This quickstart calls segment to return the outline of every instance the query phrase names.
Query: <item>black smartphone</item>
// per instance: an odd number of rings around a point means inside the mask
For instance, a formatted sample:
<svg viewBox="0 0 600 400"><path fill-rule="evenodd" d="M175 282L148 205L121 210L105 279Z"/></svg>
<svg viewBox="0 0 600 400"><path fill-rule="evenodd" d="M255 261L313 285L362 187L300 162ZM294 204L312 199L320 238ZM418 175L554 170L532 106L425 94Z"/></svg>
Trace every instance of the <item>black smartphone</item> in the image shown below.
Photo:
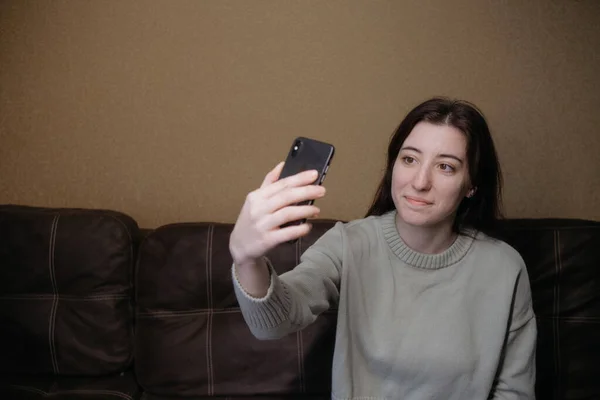
<svg viewBox="0 0 600 400"><path fill-rule="evenodd" d="M335 152L334 146L328 143L304 137L297 137L293 142L287 156L279 179L281 179L308 170L317 170L318 176L313 184L319 185L323 182ZM295 204L297 205L312 205L315 200L310 200ZM301 220L288 223L282 226L304 223L307 220Z"/></svg>

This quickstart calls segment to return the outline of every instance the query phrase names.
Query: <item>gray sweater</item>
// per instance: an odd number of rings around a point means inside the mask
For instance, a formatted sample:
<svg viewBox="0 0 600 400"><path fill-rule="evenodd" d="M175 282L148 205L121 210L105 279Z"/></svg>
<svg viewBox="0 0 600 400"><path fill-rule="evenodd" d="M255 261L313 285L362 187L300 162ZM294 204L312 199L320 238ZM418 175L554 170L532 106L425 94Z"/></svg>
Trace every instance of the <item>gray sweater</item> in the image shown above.
<svg viewBox="0 0 600 400"><path fill-rule="evenodd" d="M267 295L260 299L250 297L239 284L233 267L234 288L245 319L253 334L259 339L275 339L304 328L315 320L320 313L332 307L339 307L332 375L332 399L397 399L410 400L433 399L479 400L492 399L534 399L536 327L527 272L521 256L508 244L482 235L459 235L451 247L442 253L433 255L418 253L406 246L397 233L394 211L381 216L344 223L339 222L303 254L299 266L278 277L271 266L271 283Z"/></svg>

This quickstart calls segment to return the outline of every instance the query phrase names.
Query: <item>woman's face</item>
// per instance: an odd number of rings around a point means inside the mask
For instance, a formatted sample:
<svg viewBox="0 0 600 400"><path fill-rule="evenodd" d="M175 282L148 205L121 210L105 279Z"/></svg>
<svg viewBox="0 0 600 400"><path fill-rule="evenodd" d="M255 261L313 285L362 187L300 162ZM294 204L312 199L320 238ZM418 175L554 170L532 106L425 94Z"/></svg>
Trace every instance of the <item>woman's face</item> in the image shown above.
<svg viewBox="0 0 600 400"><path fill-rule="evenodd" d="M437 227L444 228L452 225L459 205L470 189L470 184L467 154L467 143L465 135L459 130L449 125L438 125L420 121L413 129L403 144L394 165L392 177L392 197L401 223L421 227Z"/></svg>

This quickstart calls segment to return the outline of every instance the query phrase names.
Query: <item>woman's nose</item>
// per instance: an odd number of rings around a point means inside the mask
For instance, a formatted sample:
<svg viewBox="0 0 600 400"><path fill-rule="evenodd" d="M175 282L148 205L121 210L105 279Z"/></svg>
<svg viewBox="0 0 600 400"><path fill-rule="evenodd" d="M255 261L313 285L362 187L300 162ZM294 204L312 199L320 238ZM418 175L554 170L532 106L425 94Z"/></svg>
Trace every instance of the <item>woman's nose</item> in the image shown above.
<svg viewBox="0 0 600 400"><path fill-rule="evenodd" d="M416 190L423 191L429 190L431 187L431 178L429 169L425 166L421 166L416 173L413 178L412 185Z"/></svg>

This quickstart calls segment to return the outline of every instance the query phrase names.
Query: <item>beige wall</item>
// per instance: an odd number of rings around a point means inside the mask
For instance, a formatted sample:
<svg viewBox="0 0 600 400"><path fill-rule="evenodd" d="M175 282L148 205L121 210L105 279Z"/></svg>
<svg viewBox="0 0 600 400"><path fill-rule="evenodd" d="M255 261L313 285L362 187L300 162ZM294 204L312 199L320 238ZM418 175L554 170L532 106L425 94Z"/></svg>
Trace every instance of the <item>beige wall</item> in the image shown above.
<svg viewBox="0 0 600 400"><path fill-rule="evenodd" d="M465 1L256 1L37 1L5 0L0 3L0 202L50 206L111 208L129 213L147 228L175 221L234 221L245 196L284 155L294 136L306 135L334 143L338 150L327 180L328 197L320 202L323 217L350 219L364 215L380 175L388 138L408 109L431 95L451 95L478 103L488 117L505 170L505 208L509 217L576 217L600 220L600 4L597 0Z"/></svg>

